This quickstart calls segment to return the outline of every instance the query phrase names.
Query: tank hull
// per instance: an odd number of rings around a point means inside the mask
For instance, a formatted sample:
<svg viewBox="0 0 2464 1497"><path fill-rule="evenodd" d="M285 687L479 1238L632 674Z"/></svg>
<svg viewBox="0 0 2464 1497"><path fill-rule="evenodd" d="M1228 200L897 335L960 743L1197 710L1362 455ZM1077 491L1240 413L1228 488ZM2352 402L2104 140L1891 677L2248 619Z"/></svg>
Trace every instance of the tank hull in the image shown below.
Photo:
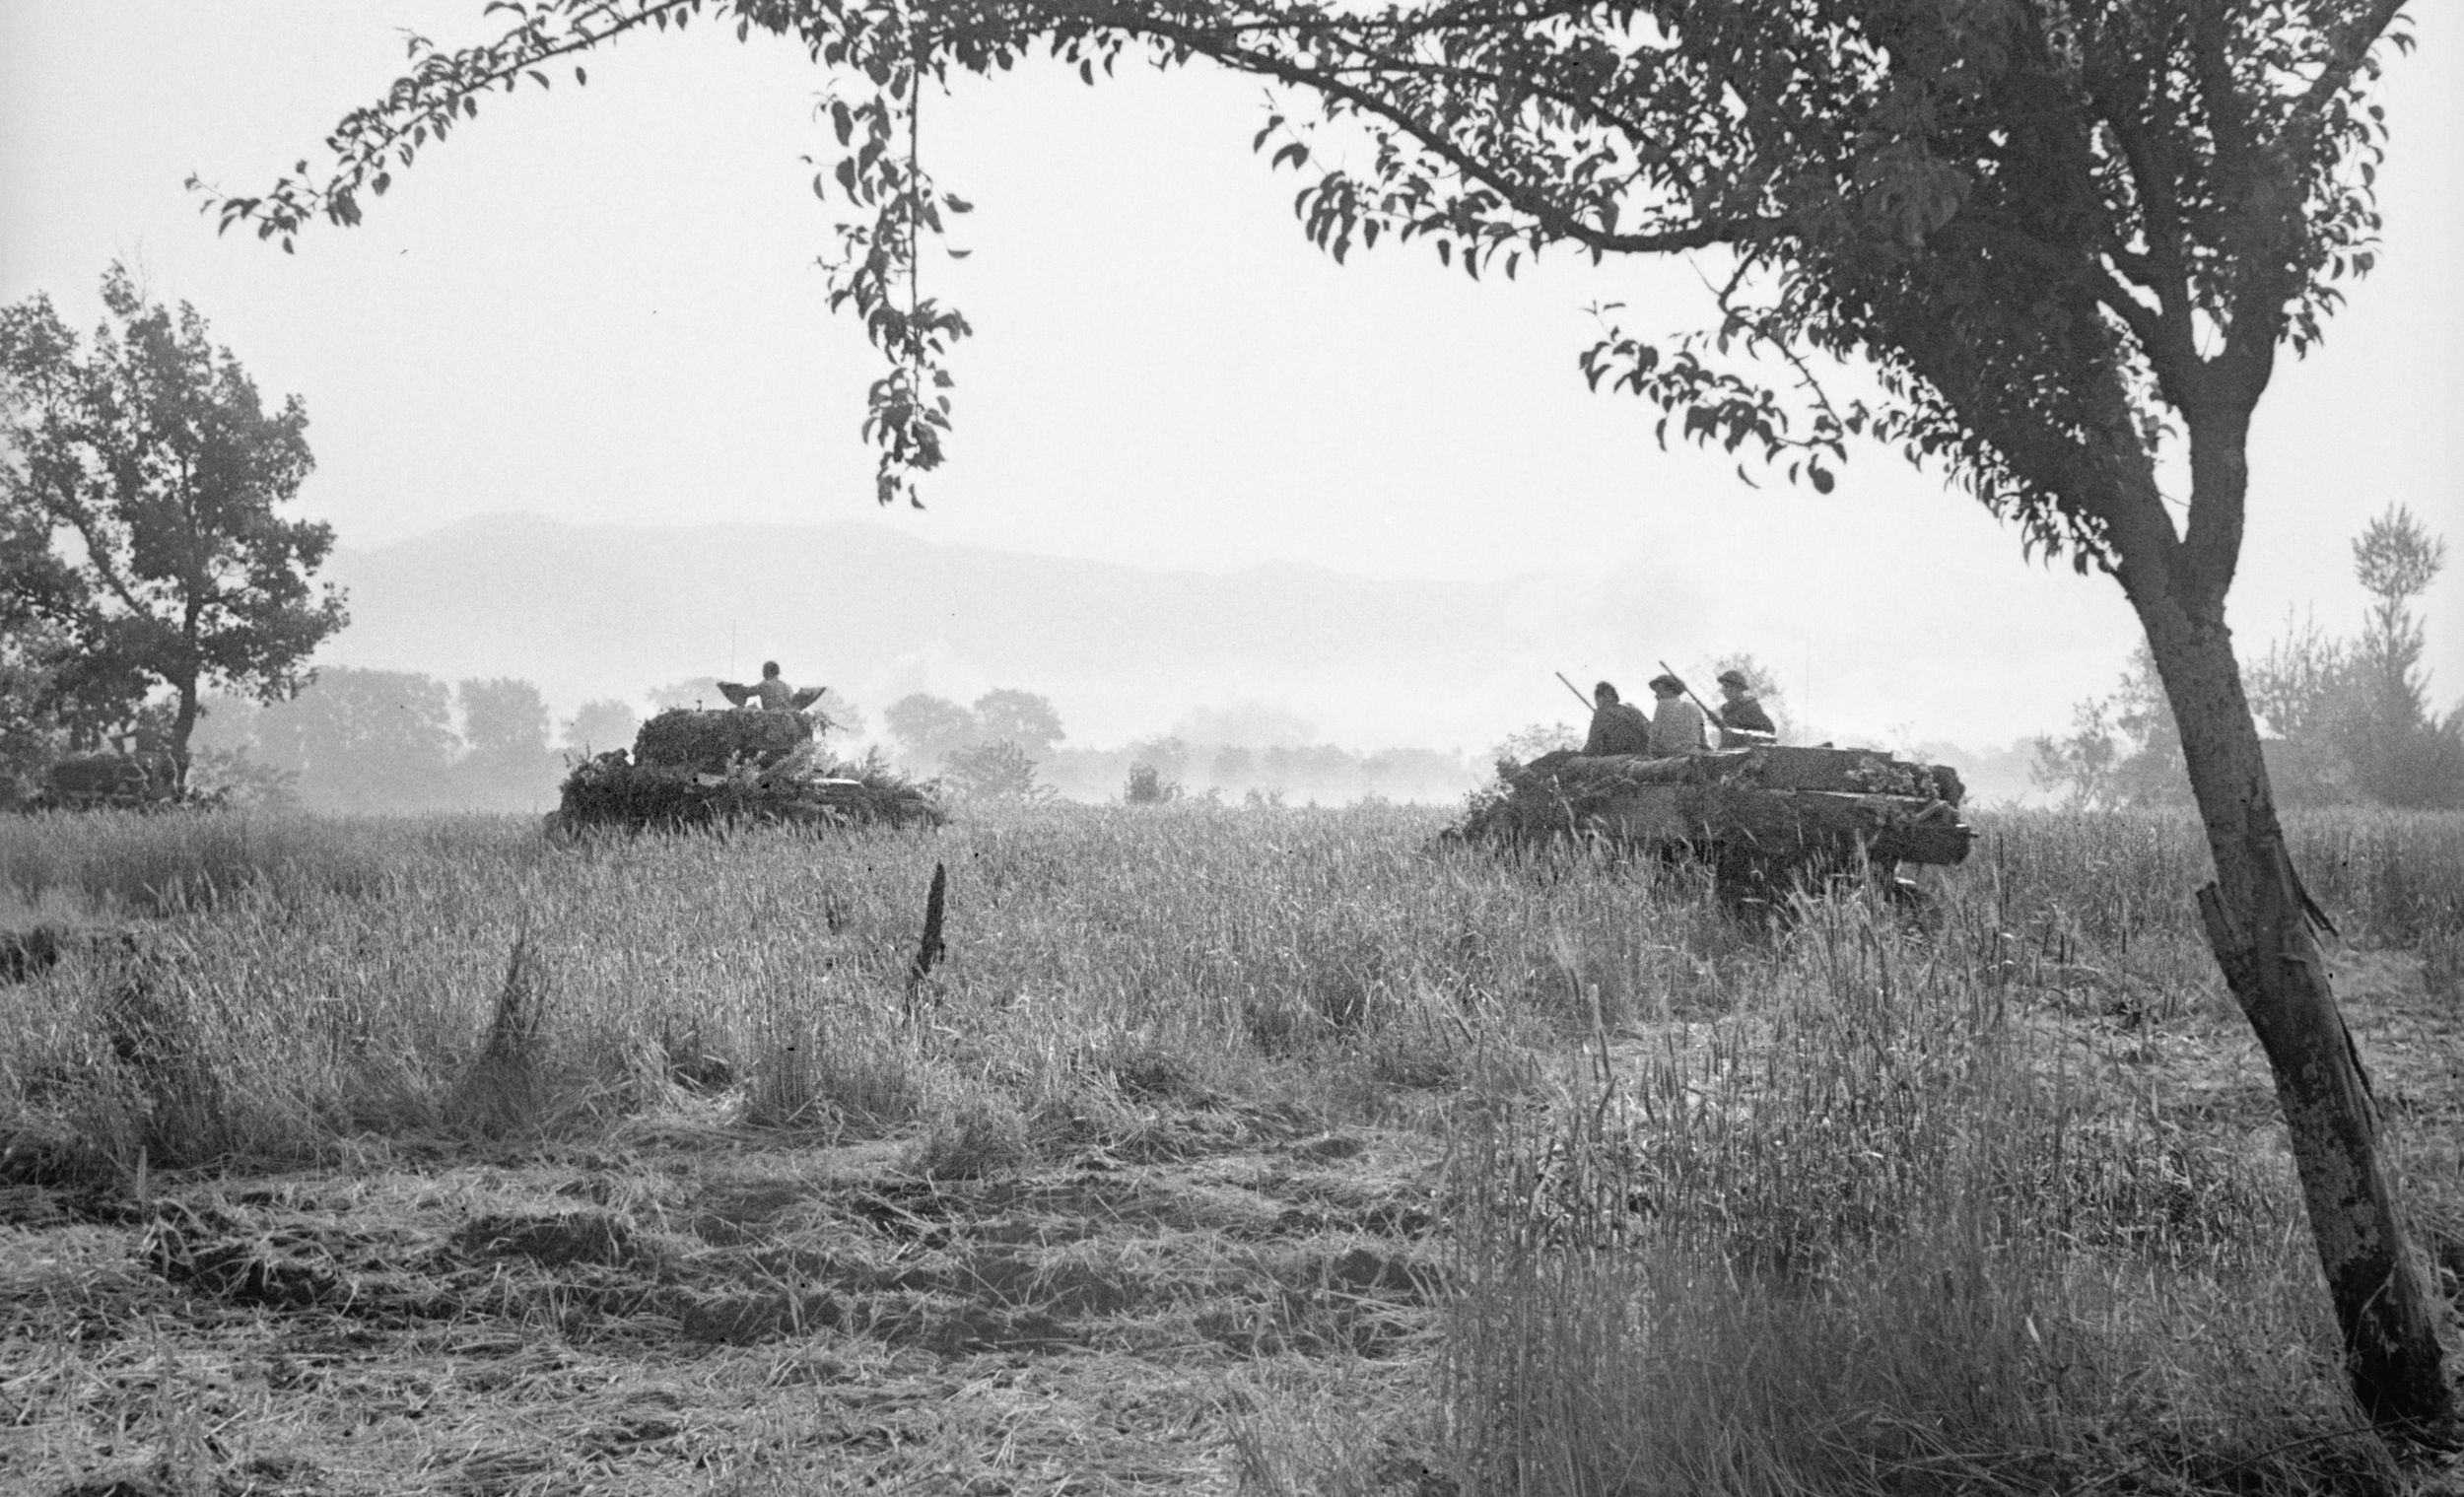
<svg viewBox="0 0 2464 1497"><path fill-rule="evenodd" d="M1598 831L1618 842L1652 844L1741 844L1776 855L1864 855L1873 860L1949 865L1964 861L1975 834L1948 802L1870 794L1814 790L1732 789L1720 786L1642 786L1619 795L1592 817Z"/></svg>
<svg viewBox="0 0 2464 1497"><path fill-rule="evenodd" d="M169 760L108 753L71 755L50 766L43 785L28 808L33 809L98 810L103 809L150 809L175 803L180 796Z"/></svg>
<svg viewBox="0 0 2464 1497"><path fill-rule="evenodd" d="M620 749L577 765L562 785L559 807L542 824L550 834L568 834L592 826L617 826L635 830L678 830L715 825L773 823L830 827L939 826L947 817L928 787L906 781L876 763L828 768L818 756L813 715L798 712L671 710L642 725L631 755Z"/></svg>
<svg viewBox="0 0 2464 1497"><path fill-rule="evenodd" d="M1975 835L1958 811L1964 789L1951 769L1907 763L1874 751L1767 746L1674 757L1548 755L1528 766L1501 766L1498 784L1477 798L1459 835L1472 842L1514 843L1571 839L1709 861L1724 891L1741 897L1861 869L1887 874L1900 863L1951 865L1966 859Z"/></svg>

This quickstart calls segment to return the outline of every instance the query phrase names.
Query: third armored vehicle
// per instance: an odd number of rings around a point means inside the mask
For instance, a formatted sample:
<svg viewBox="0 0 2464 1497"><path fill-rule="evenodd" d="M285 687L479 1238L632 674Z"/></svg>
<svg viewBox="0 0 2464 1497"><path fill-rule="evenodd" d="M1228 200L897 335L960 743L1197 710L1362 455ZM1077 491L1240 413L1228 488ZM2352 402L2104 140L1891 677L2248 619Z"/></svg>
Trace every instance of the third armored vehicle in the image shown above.
<svg viewBox="0 0 2464 1497"><path fill-rule="evenodd" d="M157 751L134 753L100 752L72 754L51 765L29 809L156 809L180 803L182 797L171 757Z"/></svg>

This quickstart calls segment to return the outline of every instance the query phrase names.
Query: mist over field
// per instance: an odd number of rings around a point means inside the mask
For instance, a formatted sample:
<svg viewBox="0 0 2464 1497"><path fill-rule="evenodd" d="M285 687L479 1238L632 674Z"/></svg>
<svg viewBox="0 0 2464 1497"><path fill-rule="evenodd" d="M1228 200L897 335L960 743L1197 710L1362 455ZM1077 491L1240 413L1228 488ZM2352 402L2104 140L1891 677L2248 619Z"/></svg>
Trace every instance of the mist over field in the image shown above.
<svg viewBox="0 0 2464 1497"><path fill-rule="evenodd" d="M1499 580L1397 579L1285 563L1219 573L1144 568L914 539L883 524L588 526L510 513L473 519L388 546L339 549L328 574L349 589L353 622L318 657L326 666L417 673L445 680L512 678L533 682L561 723L586 702L614 699L647 714L662 688L714 678L751 680L773 658L796 685L828 685L858 730L840 743L888 742L882 710L916 692L966 704L996 688L1045 696L1062 719L1061 760L1045 766L1072 795L1118 792L1118 766L1070 761L1173 738L1190 751L1180 773L1194 791L1215 783L1234 790L1261 766L1219 764L1222 749L1284 755L1283 787L1296 797L1454 799L1486 775L1490 750L1533 724L1581 724L1584 710L1554 677L1615 680L1636 697L1663 658L1707 688L1714 658L1743 649L1763 661L1800 735L1903 746L1960 766L1984 798L2018 797L2029 788L2014 740L2051 723L2063 709L2023 692L1988 703L1970 685L1990 676L1985 638L1948 634L1924 612L1835 603L1857 621L1844 638L1800 643L1683 567L1606 581L1538 574ZM1420 762L1373 783L1304 759L1335 748L1357 756L1416 750Z"/></svg>

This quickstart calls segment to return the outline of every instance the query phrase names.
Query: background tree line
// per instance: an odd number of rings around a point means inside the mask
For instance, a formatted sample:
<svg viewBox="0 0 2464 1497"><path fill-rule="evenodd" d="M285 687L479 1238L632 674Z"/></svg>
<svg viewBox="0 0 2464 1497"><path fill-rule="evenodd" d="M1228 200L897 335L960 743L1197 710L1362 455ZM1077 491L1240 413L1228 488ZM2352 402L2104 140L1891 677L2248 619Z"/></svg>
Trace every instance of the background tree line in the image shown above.
<svg viewBox="0 0 2464 1497"><path fill-rule="evenodd" d="M2262 744L2279 799L2294 805L2368 803L2416 809L2464 809L2464 701L2439 715L2430 700L2429 675L2422 663L2427 632L2412 607L2444 567L2445 545L2402 506L2392 506L2352 542L2355 574L2372 600L2357 637L2332 636L2308 618L2292 624L2244 673L2246 691L2270 734ZM2079 702L2069 734L2036 739L2033 779L2077 805L2096 808L2188 806L2192 800L2181 738L2146 646L2135 652L2113 695Z"/></svg>
<svg viewBox="0 0 2464 1497"><path fill-rule="evenodd" d="M722 704L714 678L691 678L653 689L641 705L612 698L587 701L559 718L536 683L513 678L446 680L413 672L328 665L293 698L269 704L233 694L205 702L193 740L193 782L241 802L329 813L526 812L551 806L570 766L592 755L630 747L646 713ZM1475 754L1413 748L1361 751L1321 743L1226 741L1204 713L1193 717L1198 739L1160 733L1113 747L1067 746L1060 712L1046 696L1003 687L965 705L920 692L902 699L881 714L884 734L873 739L863 709L834 694L823 699L828 749L842 760L877 749L907 774L937 779L957 797L1067 798L1092 801L1127 799L1133 774L1145 770L1156 800L1212 794L1265 803L1455 798L1486 772Z"/></svg>
<svg viewBox="0 0 2464 1497"><path fill-rule="evenodd" d="M1068 746L1060 714L1048 698L1015 688L1000 688L980 696L971 707L930 694L910 694L883 712L891 759L909 774L937 778L959 795L1034 797L1056 795L1081 800L1166 801L1187 794L1234 795L1256 801L1347 801L1364 798L1452 799L1471 787L1485 773L1461 752L1405 748L1362 752L1320 743L1241 741L1233 714L1194 714L1191 731L1152 735L1116 747Z"/></svg>
<svg viewBox="0 0 2464 1497"><path fill-rule="evenodd" d="M210 701L196 732L193 779L201 788L230 790L237 800L333 813L411 813L447 810L527 811L552 806L570 759L630 744L640 717L629 704L613 700L590 701L559 723L536 684L513 678L469 679L452 684L415 672L329 666L294 697L271 705L232 696Z"/></svg>

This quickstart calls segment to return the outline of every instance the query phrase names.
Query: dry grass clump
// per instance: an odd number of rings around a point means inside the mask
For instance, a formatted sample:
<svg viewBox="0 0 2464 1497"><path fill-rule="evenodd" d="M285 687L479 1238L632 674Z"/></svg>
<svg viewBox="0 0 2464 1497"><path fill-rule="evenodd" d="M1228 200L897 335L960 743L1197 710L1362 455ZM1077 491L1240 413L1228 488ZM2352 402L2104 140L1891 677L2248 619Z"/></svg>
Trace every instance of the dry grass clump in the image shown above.
<svg viewBox="0 0 2464 1497"><path fill-rule="evenodd" d="M476 825L470 819L340 825L308 817L197 811L147 813L111 811L12 816L0 831L0 891L34 905L46 891L112 913L157 916L209 907L244 888L268 889L290 902L324 894L363 897L379 894L388 872L411 846L456 841L456 830Z"/></svg>
<svg viewBox="0 0 2464 1497"><path fill-rule="evenodd" d="M524 1131L534 1124L546 1098L541 1040L548 999L548 984L542 962L525 931L516 934L480 1052L445 1099L444 1116L448 1124L494 1138Z"/></svg>
<svg viewBox="0 0 2464 1497"><path fill-rule="evenodd" d="M1989 870L2003 910L2021 916L2062 913L2073 934L2108 952L2125 952L2143 936L2197 933L2197 912L2183 893L2212 878L2202 830L2191 812L2091 812L2002 809L1977 813L1980 840L1968 877ZM2288 845L2305 885L2347 937L2412 945L2464 924L2464 813L2340 809L2287 814Z"/></svg>
<svg viewBox="0 0 2464 1497"><path fill-rule="evenodd" d="M1472 1488L1545 1493L1712 1490L1744 1493L2075 1490L2130 1480L2168 1490L2327 1491L2383 1480L2393 1469L2344 1394L2297 1201L2282 1158L2255 1138L2194 1135L2156 1093L2111 1086L2116 1056L2088 1055L2006 992L1932 959L1939 948L1855 907L1814 906L1770 970L1766 1001L1716 1021L1682 1047L1634 1047L1566 1076L1545 1100L1472 1106L1458 1155L1445 1402Z"/></svg>
<svg viewBox="0 0 2464 1497"><path fill-rule="evenodd" d="M948 1113L936 1119L913 1149L910 1167L926 1179L981 1179L1012 1171L1029 1161L1031 1152L1028 1122L1016 1107L994 1097L973 1095L961 1099Z"/></svg>

